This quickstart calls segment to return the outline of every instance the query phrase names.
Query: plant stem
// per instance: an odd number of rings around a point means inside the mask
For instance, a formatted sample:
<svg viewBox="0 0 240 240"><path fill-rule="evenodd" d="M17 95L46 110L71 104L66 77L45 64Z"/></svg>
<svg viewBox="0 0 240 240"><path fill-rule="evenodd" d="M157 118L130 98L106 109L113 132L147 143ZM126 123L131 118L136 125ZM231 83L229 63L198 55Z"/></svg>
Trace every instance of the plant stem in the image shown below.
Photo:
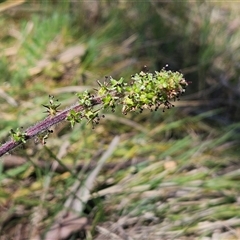
<svg viewBox="0 0 240 240"><path fill-rule="evenodd" d="M65 120L70 110L75 110L73 111L79 112L84 109L83 105L77 103L71 107L67 109L60 112L54 116L49 116L43 120L33 126L30 127L26 129L25 134L25 139L27 140L31 139L36 136L42 132L47 130L52 126ZM12 138L11 140L0 146L0 157L9 152L18 146L22 144L22 142L20 141L14 141ZM98 105L102 103L102 99L99 97L97 97L92 99L92 106Z"/></svg>

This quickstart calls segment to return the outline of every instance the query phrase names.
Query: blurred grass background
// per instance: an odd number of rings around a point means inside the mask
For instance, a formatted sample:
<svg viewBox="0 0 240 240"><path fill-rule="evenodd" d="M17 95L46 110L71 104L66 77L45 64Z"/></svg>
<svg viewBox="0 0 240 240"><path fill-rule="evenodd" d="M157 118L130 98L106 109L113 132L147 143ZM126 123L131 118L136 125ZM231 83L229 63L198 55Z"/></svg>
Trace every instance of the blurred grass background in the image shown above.
<svg viewBox="0 0 240 240"><path fill-rule="evenodd" d="M86 217L88 221L87 227L73 229L65 239L240 239L240 235L239 138L239 72L240 22L239 11L240 5L236 3L213 2L171 1L167 2L155 1L53 1L1 1L0 8L0 107L0 138L2 143L10 138L8 133L11 128L21 127L25 128L43 119L46 115L42 106L48 102L48 95L53 94L61 103L62 109L74 103L76 99L74 92L97 86L96 80L103 80L104 76L123 77L128 79L145 65L149 66L150 71L159 70L168 65L168 69L180 71L191 84L175 108L164 112L146 112L124 116L119 112L107 112L105 117L95 129L85 123L80 124L71 129L69 123L62 123L55 127L45 146L31 141L2 158L0 162L0 239L37 239L37 235L44 239L49 228L71 194L71 187L80 177L83 184L93 170L97 168L99 159L108 148L114 136L119 135L121 140L94 181L90 197L78 217Z"/></svg>

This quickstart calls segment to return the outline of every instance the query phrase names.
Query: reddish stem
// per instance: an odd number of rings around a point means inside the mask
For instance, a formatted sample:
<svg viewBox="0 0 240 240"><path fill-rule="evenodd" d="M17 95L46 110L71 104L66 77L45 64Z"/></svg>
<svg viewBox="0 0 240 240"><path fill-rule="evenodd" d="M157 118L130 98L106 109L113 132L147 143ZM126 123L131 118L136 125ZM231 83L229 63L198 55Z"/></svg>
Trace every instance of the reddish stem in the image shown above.
<svg viewBox="0 0 240 240"><path fill-rule="evenodd" d="M40 122L26 129L25 133L26 135L26 140L31 139L40 133L47 130L52 126L56 124L65 120L70 110L74 110L78 112L84 109L84 106L79 104L75 104L75 105L67 109L60 112L54 116L49 116ZM14 149L16 147L22 144L22 142L20 141L14 141L12 138L11 140L0 146L0 157ZM92 99L92 106L97 105L102 103L102 99L99 97L95 97L97 98Z"/></svg>

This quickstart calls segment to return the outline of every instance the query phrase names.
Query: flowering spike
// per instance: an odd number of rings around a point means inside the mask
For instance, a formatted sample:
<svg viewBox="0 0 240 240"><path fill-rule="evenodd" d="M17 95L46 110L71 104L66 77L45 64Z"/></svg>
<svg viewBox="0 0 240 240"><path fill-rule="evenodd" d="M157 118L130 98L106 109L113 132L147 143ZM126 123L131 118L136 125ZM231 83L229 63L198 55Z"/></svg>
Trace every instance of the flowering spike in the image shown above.
<svg viewBox="0 0 240 240"><path fill-rule="evenodd" d="M84 118L94 126L100 122L99 111L102 109L109 109L113 112L115 112L115 108L120 105L122 106L122 112L125 116L130 112L136 111L141 113L144 109L148 109L151 111L158 110L161 105L163 106L163 110L174 107L171 101L179 100L179 96L185 92L185 88L188 86L188 82L184 79L182 74L178 72L173 72L164 68L162 70L151 73L146 69L132 76L130 81L124 81L123 77L118 80L114 79L111 77L107 77L103 83L98 82L99 87L96 92L96 97L87 91L77 94L78 98L78 102L72 106L64 110L60 111L58 109L60 104L55 102L53 96L49 96L49 104L44 106L49 117L28 128L23 132L18 129L16 131L12 130L10 131L12 138L11 140L0 146L0 156L8 152L29 139L34 138L41 140L42 144L45 144L48 137L51 132L48 128L65 120L70 122L72 128L75 123L79 123ZM97 105L102 105L98 110L93 107Z"/></svg>

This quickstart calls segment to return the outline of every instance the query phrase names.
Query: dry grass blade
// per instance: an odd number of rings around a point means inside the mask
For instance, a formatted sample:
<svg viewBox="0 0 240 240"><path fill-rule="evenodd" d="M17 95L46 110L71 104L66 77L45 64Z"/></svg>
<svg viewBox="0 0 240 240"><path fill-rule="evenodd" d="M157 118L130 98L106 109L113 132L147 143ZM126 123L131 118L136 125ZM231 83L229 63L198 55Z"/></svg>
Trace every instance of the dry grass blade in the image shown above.
<svg viewBox="0 0 240 240"><path fill-rule="evenodd" d="M11 106L16 106L14 107L18 106L18 103L10 96L1 89L0 90L0 97L6 100Z"/></svg>
<svg viewBox="0 0 240 240"><path fill-rule="evenodd" d="M114 114L105 114L106 121L107 120L109 120L118 122L129 126L138 130L138 131L145 132L146 134L147 130L140 124L139 124L136 122L132 120L125 118L113 115Z"/></svg>
<svg viewBox="0 0 240 240"><path fill-rule="evenodd" d="M0 4L0 12L1 12L5 11L9 9L17 6L24 3L26 1L24 0L17 0L13 1L7 1L3 3Z"/></svg>
<svg viewBox="0 0 240 240"><path fill-rule="evenodd" d="M84 208L84 204L87 202L90 197L90 192L92 189L96 178L103 166L106 161L111 155L114 151L119 142L119 138L117 135L112 141L107 151L103 155L100 159L96 167L89 175L84 185L83 186L78 177L72 188L72 193L67 200L64 205L64 209L59 213L55 219L55 221L46 234L44 240L60 239L64 239L70 235L71 233L82 229L87 225L88 221L86 217L79 217L82 213Z"/></svg>
<svg viewBox="0 0 240 240"><path fill-rule="evenodd" d="M240 224L240 220L236 218L230 218L232 219L218 221L214 222L207 221L203 222L200 222L197 227L198 231L202 232L213 231L217 229L220 229L224 227L228 229L231 229L232 227L239 226Z"/></svg>
<svg viewBox="0 0 240 240"><path fill-rule="evenodd" d="M63 52L57 56L57 60L61 62L62 63L68 63L75 59L73 58L78 58L82 57L85 53L86 52L86 48L83 44L79 44L81 45L78 45L70 47Z"/></svg>
<svg viewBox="0 0 240 240"><path fill-rule="evenodd" d="M103 235L103 239L101 236L101 238L98 238L98 240L104 239L105 240L109 239L114 240L122 240L122 238L113 233L107 229L99 226L97 226L97 229L99 232L100 233Z"/></svg>

